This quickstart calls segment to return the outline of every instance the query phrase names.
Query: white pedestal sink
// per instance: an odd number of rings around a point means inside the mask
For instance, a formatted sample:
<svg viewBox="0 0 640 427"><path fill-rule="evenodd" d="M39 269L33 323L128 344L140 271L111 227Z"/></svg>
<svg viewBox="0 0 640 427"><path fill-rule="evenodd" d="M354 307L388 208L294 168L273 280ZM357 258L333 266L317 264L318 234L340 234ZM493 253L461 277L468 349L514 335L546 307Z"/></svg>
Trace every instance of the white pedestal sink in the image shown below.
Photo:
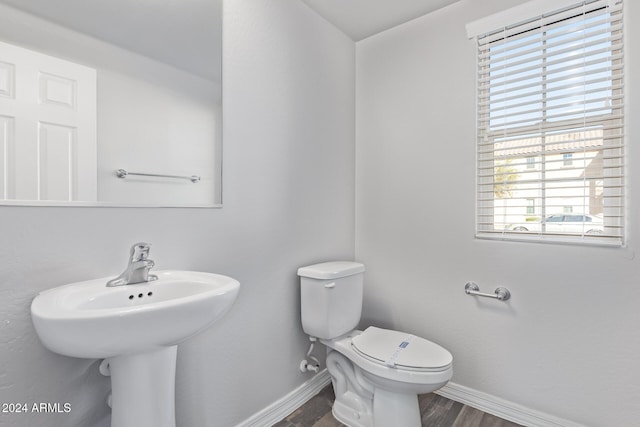
<svg viewBox="0 0 640 427"><path fill-rule="evenodd" d="M175 407L174 394L177 345L215 322L229 310L239 292L239 282L229 277L210 273L183 271L154 271L159 279L152 282L106 288L107 278L74 283L41 292L31 304L31 313L36 332L45 346L56 353L72 357L105 359L109 366L112 385L112 427L175 427Z"/></svg>

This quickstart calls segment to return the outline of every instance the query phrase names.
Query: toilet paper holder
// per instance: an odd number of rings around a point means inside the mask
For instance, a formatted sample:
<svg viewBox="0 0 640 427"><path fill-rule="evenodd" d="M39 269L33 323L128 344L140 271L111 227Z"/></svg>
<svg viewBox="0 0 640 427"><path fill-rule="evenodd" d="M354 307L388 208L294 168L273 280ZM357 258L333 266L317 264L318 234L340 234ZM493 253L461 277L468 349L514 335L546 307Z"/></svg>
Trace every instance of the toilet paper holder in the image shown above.
<svg viewBox="0 0 640 427"><path fill-rule="evenodd" d="M489 293L480 292L479 286L474 282L468 282L465 286L465 293L468 295L487 297L497 299L501 301L505 301L509 300L511 295L509 290L507 288L501 287L496 288L493 294Z"/></svg>

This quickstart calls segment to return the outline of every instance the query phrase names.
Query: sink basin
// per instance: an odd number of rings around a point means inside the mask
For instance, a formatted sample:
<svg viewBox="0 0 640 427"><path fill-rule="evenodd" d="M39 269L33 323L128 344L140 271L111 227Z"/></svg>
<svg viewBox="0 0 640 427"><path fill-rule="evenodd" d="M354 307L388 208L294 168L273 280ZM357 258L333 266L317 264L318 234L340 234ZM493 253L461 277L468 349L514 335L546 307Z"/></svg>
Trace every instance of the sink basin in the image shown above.
<svg viewBox="0 0 640 427"><path fill-rule="evenodd" d="M45 346L56 353L68 356L84 358L108 358L128 354L142 353L176 345L209 326L229 310L239 292L239 282L230 277L210 273L172 270L154 272L159 280L145 283L112 287L105 286L109 278L97 279L69 284L41 292L34 300L31 306L32 319L38 335Z"/></svg>

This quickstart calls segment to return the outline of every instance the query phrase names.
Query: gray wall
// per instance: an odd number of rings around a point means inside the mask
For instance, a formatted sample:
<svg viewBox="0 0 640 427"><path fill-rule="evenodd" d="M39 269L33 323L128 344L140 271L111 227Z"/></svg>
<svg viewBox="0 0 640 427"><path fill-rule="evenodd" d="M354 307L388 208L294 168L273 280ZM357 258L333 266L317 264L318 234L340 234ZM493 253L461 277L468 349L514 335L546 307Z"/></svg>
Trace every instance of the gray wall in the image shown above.
<svg viewBox="0 0 640 427"><path fill-rule="evenodd" d="M302 265L332 259L354 258L354 108L354 43L298 1L258 2L247 0L225 1L224 58L224 208L216 209L32 208L0 207L1 240L0 249L0 402L70 402L73 410L67 414L0 414L0 425L40 427L80 427L105 424L109 413L105 401L109 391L109 381L97 372L98 361L69 358L53 354L41 346L30 323L29 304L38 291L75 281L116 275L123 269L129 246L138 240L153 243L151 255L158 269L189 269L227 274L241 281L240 297L224 319L179 348L177 382L177 417L179 426L233 426L301 385L309 376L298 372L298 365L307 350L307 341L300 328L297 268Z"/></svg>
<svg viewBox="0 0 640 427"><path fill-rule="evenodd" d="M640 154L634 145L640 134L637 112L640 94L635 76L640 65L640 32L630 24L640 19L640 4L627 0L625 34L628 167L629 238L627 248L603 248L474 240L475 184L475 42L466 38L466 23L514 5L514 1L498 0L483 1L463 0L454 5L362 41L356 44L356 135L356 258L367 266L363 325L374 324L393 327L430 338L448 348L454 356L454 382L529 408L589 426L637 426L640 413L639 367L640 341L638 337L640 290L639 228ZM501 285L510 288L513 298L507 303L465 296L464 283L475 280L486 293Z"/></svg>

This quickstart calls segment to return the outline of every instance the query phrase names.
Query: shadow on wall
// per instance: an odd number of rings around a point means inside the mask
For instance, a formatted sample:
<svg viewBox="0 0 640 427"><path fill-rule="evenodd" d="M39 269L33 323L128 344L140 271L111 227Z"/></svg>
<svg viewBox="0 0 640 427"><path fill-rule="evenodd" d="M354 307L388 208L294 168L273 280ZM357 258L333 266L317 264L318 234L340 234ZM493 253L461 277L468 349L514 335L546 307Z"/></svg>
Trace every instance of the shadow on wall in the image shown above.
<svg viewBox="0 0 640 427"><path fill-rule="evenodd" d="M365 294L365 300L363 304L363 311L359 325L359 329L363 330L370 326L375 326L381 328L395 330L397 326L395 325L393 313L390 308L388 301L378 300L374 298L367 298L366 293ZM384 320L374 320L376 319L386 319Z"/></svg>

